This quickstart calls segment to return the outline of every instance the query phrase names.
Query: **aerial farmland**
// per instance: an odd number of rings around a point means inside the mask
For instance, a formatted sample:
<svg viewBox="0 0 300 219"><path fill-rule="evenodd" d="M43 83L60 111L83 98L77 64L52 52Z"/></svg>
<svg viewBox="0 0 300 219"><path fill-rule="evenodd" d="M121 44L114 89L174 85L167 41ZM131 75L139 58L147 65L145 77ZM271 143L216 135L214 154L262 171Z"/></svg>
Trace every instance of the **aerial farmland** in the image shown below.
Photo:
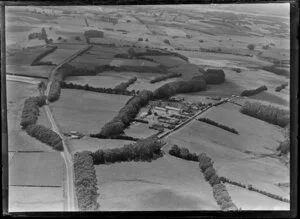
<svg viewBox="0 0 300 219"><path fill-rule="evenodd" d="M289 4L278 3L265 13L246 5L229 7L225 5L105 6L6 6L6 70L9 172L9 212L56 211L201 211L290 210L290 31ZM260 7L269 7L261 3Z"/></svg>

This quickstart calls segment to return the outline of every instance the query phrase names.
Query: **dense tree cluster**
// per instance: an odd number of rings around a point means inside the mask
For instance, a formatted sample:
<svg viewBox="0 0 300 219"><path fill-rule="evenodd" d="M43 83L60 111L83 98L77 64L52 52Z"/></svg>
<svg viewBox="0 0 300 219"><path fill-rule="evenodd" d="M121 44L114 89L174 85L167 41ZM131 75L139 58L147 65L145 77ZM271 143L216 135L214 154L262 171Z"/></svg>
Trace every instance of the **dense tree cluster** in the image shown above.
<svg viewBox="0 0 300 219"><path fill-rule="evenodd" d="M84 32L84 36L88 38L103 38L104 34L103 31L95 30L88 30Z"/></svg>
<svg viewBox="0 0 300 219"><path fill-rule="evenodd" d="M155 137L151 137L144 139L140 140L133 144L127 144L120 148L108 149L103 150L101 149L91 154L91 155L93 159L93 163L96 165L101 164L118 162L135 161L150 161L157 158L162 156L161 147L162 147L162 143Z"/></svg>
<svg viewBox="0 0 300 219"><path fill-rule="evenodd" d="M281 84L281 85L276 87L275 90L277 92L279 92L287 86L288 86L288 83L285 83Z"/></svg>
<svg viewBox="0 0 300 219"><path fill-rule="evenodd" d="M167 39L166 38L163 42L166 44L170 45L170 41Z"/></svg>
<svg viewBox="0 0 300 219"><path fill-rule="evenodd" d="M274 64L273 66L263 66L262 68L263 70L271 72L275 74L284 76L288 77L290 76L290 72L284 69L277 68Z"/></svg>
<svg viewBox="0 0 300 219"><path fill-rule="evenodd" d="M63 145L62 140L58 134L50 129L45 127L41 125L37 125L33 124L34 125L28 125L26 128L26 132L31 136L52 147L56 150L61 151L63 151Z"/></svg>
<svg viewBox="0 0 300 219"><path fill-rule="evenodd" d="M285 134L284 132L285 138L285 140L281 142L280 143L278 147L277 146L277 151L281 152L280 153L280 155L285 155L290 152L290 126L289 123L285 129Z"/></svg>
<svg viewBox="0 0 300 219"><path fill-rule="evenodd" d="M265 85L263 85L255 89L245 90L239 95L243 96L252 96L262 92L268 89L267 88Z"/></svg>
<svg viewBox="0 0 300 219"><path fill-rule="evenodd" d="M255 48L255 44L248 44L247 48L250 50L254 50Z"/></svg>
<svg viewBox="0 0 300 219"><path fill-rule="evenodd" d="M25 100L23 109L21 117L21 122L20 124L24 130L28 125L36 124L39 114L39 107L43 106L45 104L46 96L38 96L34 97L30 97Z"/></svg>
<svg viewBox="0 0 300 219"><path fill-rule="evenodd" d="M218 204L221 208L221 209L226 211L231 210L238 210L234 203L233 203L231 198L224 184L220 183L218 184L213 185L213 195Z"/></svg>
<svg viewBox="0 0 300 219"><path fill-rule="evenodd" d="M137 80L137 77L134 77L130 78L127 82L123 82L116 86L114 89L119 92L123 92L124 91L132 84Z"/></svg>
<svg viewBox="0 0 300 219"><path fill-rule="evenodd" d="M49 91L48 100L51 102L53 102L59 99L61 91L61 81L60 81L56 79L55 78L51 84Z"/></svg>
<svg viewBox="0 0 300 219"><path fill-rule="evenodd" d="M122 134L119 134L121 135L106 136L102 136L101 133L94 134L90 134L90 137L98 138L103 139L114 139L125 140L134 141L138 141L139 139L134 137L128 136L123 134L124 133L122 130Z"/></svg>
<svg viewBox="0 0 300 219"><path fill-rule="evenodd" d="M61 88L70 89L77 89L84 90L101 93L113 94L124 95L130 96L135 95L135 91L133 89L132 91L124 90L113 88L96 88L91 86L87 84L86 85L82 85L70 83L62 82L61 84Z"/></svg>
<svg viewBox="0 0 300 219"><path fill-rule="evenodd" d="M28 35L28 40L37 39L41 40L45 40L46 44L48 42L47 35L44 27L43 29L42 27L41 32L37 32L31 33Z"/></svg>
<svg viewBox="0 0 300 219"><path fill-rule="evenodd" d="M95 168L93 164L93 159L90 152L86 151L82 151L84 152L79 152L75 153L74 157L74 161L75 187L79 210L84 211L93 211L98 210L100 206L97 202L97 199L99 195L97 191L98 190L97 185L97 181Z"/></svg>
<svg viewBox="0 0 300 219"><path fill-rule="evenodd" d="M180 73L170 73L166 75L159 76L151 80L150 83L154 83L158 82L171 78L177 77L181 77L183 75Z"/></svg>
<svg viewBox="0 0 300 219"><path fill-rule="evenodd" d="M169 154L173 156L187 160L193 161L197 161L198 163L198 157L196 153L190 153L188 149L184 147L183 148L178 146L179 145L174 144L170 150L169 149Z"/></svg>
<svg viewBox="0 0 300 219"><path fill-rule="evenodd" d="M198 157L199 162L199 166L203 174L204 174L205 180L209 182L213 189L213 194L215 199L222 210L237 210L237 208L232 201L230 195L229 195L225 186L222 182L220 176L219 178L216 172L216 171L213 166L213 162L211 158L204 153L201 153Z"/></svg>
<svg viewBox="0 0 300 219"><path fill-rule="evenodd" d="M205 122L205 123L213 125L223 129L230 132L235 134L239 134L239 132L233 128L231 128L229 127L214 121L208 118L200 118L196 120L200 121Z"/></svg>
<svg viewBox="0 0 300 219"><path fill-rule="evenodd" d="M151 91L143 90L143 91L138 93L137 95L130 99L124 107L119 111L118 115L114 117L111 121L104 125L100 132L101 136L108 137L122 134L123 131L137 115L141 107L142 107L147 104L149 100L153 99L153 95Z"/></svg>
<svg viewBox="0 0 300 219"><path fill-rule="evenodd" d="M220 84L224 82L225 80L225 74L223 70L219 69L207 69L204 73L204 78L207 84Z"/></svg>
<svg viewBox="0 0 300 219"><path fill-rule="evenodd" d="M53 65L53 63L51 61L45 62L40 61L42 58L53 52L57 49L57 46L51 46L51 48L43 53L39 54L33 61L31 64L32 66L45 65Z"/></svg>
<svg viewBox="0 0 300 219"><path fill-rule="evenodd" d="M145 52L136 52L135 55L136 57L145 56L164 56L166 55L171 56L175 56L180 58L188 62L188 58L185 56L181 54L174 52L168 52L159 50L147 49L147 51Z"/></svg>
<svg viewBox="0 0 300 219"><path fill-rule="evenodd" d="M261 103L257 102L248 102L248 101L241 107L240 111L244 114L248 115L275 125L277 125L281 127L284 127L289 124L290 120L289 112L285 110L277 108L277 107L269 105L265 105Z"/></svg>

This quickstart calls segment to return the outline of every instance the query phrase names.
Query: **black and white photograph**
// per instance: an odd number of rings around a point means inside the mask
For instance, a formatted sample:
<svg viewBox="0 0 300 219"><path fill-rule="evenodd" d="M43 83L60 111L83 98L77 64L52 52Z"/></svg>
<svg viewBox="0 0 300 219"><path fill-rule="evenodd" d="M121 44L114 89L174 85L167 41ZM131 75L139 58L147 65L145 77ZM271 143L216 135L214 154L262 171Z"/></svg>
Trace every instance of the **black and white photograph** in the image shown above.
<svg viewBox="0 0 300 219"><path fill-rule="evenodd" d="M2 14L2 40L5 56L1 78L5 78L6 110L7 134L8 190L8 212L70 212L211 211L287 211L291 209L290 139L291 119L290 94L291 90L290 3L232 4L95 5L6 5Z"/></svg>

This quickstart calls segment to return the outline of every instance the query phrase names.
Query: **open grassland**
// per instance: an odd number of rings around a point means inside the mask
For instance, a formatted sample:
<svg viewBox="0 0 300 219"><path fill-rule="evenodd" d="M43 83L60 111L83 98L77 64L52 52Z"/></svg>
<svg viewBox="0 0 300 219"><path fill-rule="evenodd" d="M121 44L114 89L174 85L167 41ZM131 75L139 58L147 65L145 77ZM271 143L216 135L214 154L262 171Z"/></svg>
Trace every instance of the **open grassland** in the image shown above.
<svg viewBox="0 0 300 219"><path fill-rule="evenodd" d="M241 135L234 135L224 130L198 121L194 121L178 132L171 136L167 139L168 143L166 150L172 145L175 144L189 148L189 151L199 153L204 152L211 156L215 163L215 166L219 176L223 176L245 184L251 184L256 187L271 193L279 195L288 198L289 194L284 191L275 184L289 180L289 170L280 161L274 158L266 157L266 154L274 154L279 143L283 139L283 135L277 127L253 118L247 117L238 112L238 108L234 109L235 105L226 104L225 106L221 105L214 109L206 112L205 116L223 124L227 125L238 130ZM261 202L264 209L269 208Z"/></svg>
<svg viewBox="0 0 300 219"><path fill-rule="evenodd" d="M211 187L205 180L202 175L196 162L189 162L167 155L157 160L150 162L135 162L117 163L110 165L103 165L95 166L97 176L97 180L101 194L98 199L100 206L100 210L107 211L153 210L220 210L213 197Z"/></svg>
<svg viewBox="0 0 300 219"><path fill-rule="evenodd" d="M55 67L53 66L49 66L45 65L41 66L20 65L16 65L12 64L14 65L7 65L6 68L6 72L18 75L33 77L48 78L51 72L51 70Z"/></svg>
<svg viewBox="0 0 300 219"><path fill-rule="evenodd" d="M19 82L11 81L7 81L7 108L8 116L7 114L8 120L8 139L9 151L54 151L45 144L29 136L26 132L22 130L20 124L24 101L30 96L36 96L40 94L37 89L37 85L35 85Z"/></svg>
<svg viewBox="0 0 300 219"><path fill-rule="evenodd" d="M125 140L111 139L106 139L92 138L88 136L86 136L82 138L77 140L69 140L69 145L71 146L73 154L74 153L84 151L89 151L93 152L100 149L110 149L122 147L126 144L129 144L134 142L132 141Z"/></svg>
<svg viewBox="0 0 300 219"><path fill-rule="evenodd" d="M246 189L235 186L234 185L226 184L226 186L231 197L234 203L238 203L242 210L267 210L265 209L272 210L290 210L290 204L279 201L268 197L263 195L256 192L250 191Z"/></svg>
<svg viewBox="0 0 300 219"><path fill-rule="evenodd" d="M9 186L9 196L8 200L9 208L9 212L32 212L41 211L45 212L50 211L64 211L64 204L63 193L62 188L50 187L31 187L13 186Z"/></svg>
<svg viewBox="0 0 300 219"><path fill-rule="evenodd" d="M109 94L102 94L80 90L63 89L61 93L60 99L52 104L51 106L54 117L58 125L62 132L69 132L73 130L81 132L85 134L95 133L99 131L103 126L105 124L112 119L123 106L130 97L129 96Z"/></svg>
<svg viewBox="0 0 300 219"><path fill-rule="evenodd" d="M149 124L145 124L136 122L137 123L133 123L125 130L125 134L132 137L137 138L146 138L158 132L157 131L152 129L150 129L148 128Z"/></svg>
<svg viewBox="0 0 300 219"><path fill-rule="evenodd" d="M39 152L37 153L15 153L10 163L9 170L9 186L49 186L58 187L62 186L64 167L64 162L59 152Z"/></svg>

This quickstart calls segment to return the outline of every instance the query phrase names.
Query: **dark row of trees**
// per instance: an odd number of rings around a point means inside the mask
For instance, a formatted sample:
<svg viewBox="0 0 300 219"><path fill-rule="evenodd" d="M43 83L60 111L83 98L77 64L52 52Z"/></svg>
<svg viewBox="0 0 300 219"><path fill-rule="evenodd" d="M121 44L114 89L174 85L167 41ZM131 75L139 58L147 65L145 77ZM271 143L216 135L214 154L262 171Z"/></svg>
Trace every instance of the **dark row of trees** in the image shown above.
<svg viewBox="0 0 300 219"><path fill-rule="evenodd" d="M36 124L40 112L38 108L44 105L46 100L46 96L37 96L35 97L30 97L25 100L23 110L21 116L21 122L20 124L24 130L28 125L30 125Z"/></svg>
<svg viewBox="0 0 300 219"><path fill-rule="evenodd" d="M198 163L198 157L196 153L189 153L191 152L187 149L189 148L181 147L180 147L177 145L175 143L169 151L169 154L176 157L183 159L193 161L197 161Z"/></svg>
<svg viewBox="0 0 300 219"><path fill-rule="evenodd" d="M290 72L284 69L277 68L274 64L273 66L263 66L262 68L263 70L271 72L275 74L284 76L288 77L290 76Z"/></svg>
<svg viewBox="0 0 300 219"><path fill-rule="evenodd" d="M135 95L135 90L130 91L126 90L117 89L113 88L101 88L103 87L97 88L93 87L88 85L89 84L83 85L76 84L63 82L61 84L61 88L70 89L77 89L84 90L101 93L113 94L124 95L130 96Z"/></svg>
<svg viewBox="0 0 300 219"><path fill-rule="evenodd" d="M101 133L94 134L90 134L90 138L91 137L103 139L117 139L122 140L137 141L140 139L133 137L125 135L123 131L120 135L106 136L102 136Z"/></svg>
<svg viewBox="0 0 300 219"><path fill-rule="evenodd" d="M277 146L277 151L281 152L280 153L280 155L285 155L290 152L290 124L288 124L287 127L286 126L284 132L285 140L281 142L280 143L278 147Z"/></svg>
<svg viewBox="0 0 300 219"><path fill-rule="evenodd" d="M199 166L203 174L204 174L205 180L209 182L213 189L213 194L216 201L223 211L224 210L237 210L237 208L234 203L233 203L229 194L224 184L222 183L213 166L213 162L211 158L204 153L202 153L198 156L199 162Z"/></svg>
<svg viewBox="0 0 300 219"><path fill-rule="evenodd" d="M84 32L84 36L88 38L103 38L104 36L104 35L103 31L95 30L88 30Z"/></svg>
<svg viewBox="0 0 300 219"><path fill-rule="evenodd" d="M158 82L171 78L177 77L181 77L183 75L180 73L170 73L166 75L159 76L151 80L150 83L154 83Z"/></svg>
<svg viewBox="0 0 300 219"><path fill-rule="evenodd" d="M204 73L204 78L207 84L220 84L224 82L225 80L225 74L223 70L219 69L207 69Z"/></svg>
<svg viewBox="0 0 300 219"><path fill-rule="evenodd" d="M53 79L53 81L50 87L49 91L48 100L51 102L53 102L59 99L61 91L61 81L56 79Z"/></svg>
<svg viewBox="0 0 300 219"><path fill-rule="evenodd" d="M49 50L45 51L45 52L40 54L35 58L31 64L31 66L46 65L53 65L53 63L49 61L47 62L41 62L40 60L49 54L53 52L57 49L57 46L51 46Z"/></svg>
<svg viewBox="0 0 300 219"><path fill-rule="evenodd" d="M289 124L290 120L289 112L285 110L277 108L277 107L269 105L265 105L261 103L257 102L248 102L248 101L241 107L240 112L242 112L242 113L256 118L278 126L283 127L287 126Z"/></svg>
<svg viewBox="0 0 300 219"><path fill-rule="evenodd" d="M91 155L93 159L93 163L96 165L102 164L119 162L136 161L146 161L150 162L150 161L162 156L161 147L162 147L162 143L155 137L151 137L144 139L140 140L133 144L127 144L120 148L108 149L103 150L101 149L91 154Z"/></svg>
<svg viewBox="0 0 300 219"><path fill-rule="evenodd" d="M100 206L97 202L97 199L99 195L97 191L98 190L97 185L97 181L95 168L93 164L93 159L90 152L86 151L82 151L84 152L79 152L75 153L74 157L74 161L75 187L79 210L84 211L93 211L98 210Z"/></svg>
<svg viewBox="0 0 300 219"><path fill-rule="evenodd" d="M288 86L288 83L284 83L280 85L275 88L275 91L278 92L279 92L287 86Z"/></svg>
<svg viewBox="0 0 300 219"><path fill-rule="evenodd" d="M232 128L229 127L214 121L208 118L200 118L196 120L200 121L205 122L205 123L216 126L230 132L235 134L239 134L239 133L236 129Z"/></svg>
<svg viewBox="0 0 300 219"><path fill-rule="evenodd" d="M134 83L137 79L137 77L134 77L130 78L127 82L123 82L116 86L114 89L120 92L126 91L129 86Z"/></svg>
<svg viewBox="0 0 300 219"><path fill-rule="evenodd" d="M52 130L41 125L31 124L33 125L28 125L26 128L26 132L31 136L50 146L54 149L59 151L63 151L63 145L62 140L58 134Z"/></svg>
<svg viewBox="0 0 300 219"><path fill-rule="evenodd" d="M28 134L33 137L50 146L56 150L62 151L63 147L62 140L58 134L50 129L45 127L41 125L36 125L37 120L40 112L38 107L42 107L45 103L46 99L46 96L39 96L35 97L30 97L25 100L23 110L22 112L20 125L21 125L23 129L25 129Z"/></svg>
<svg viewBox="0 0 300 219"><path fill-rule="evenodd" d="M245 90L239 95L243 96L252 96L262 92L266 90L268 90L266 86L264 85L261 86L255 89Z"/></svg>
<svg viewBox="0 0 300 219"><path fill-rule="evenodd" d="M256 188L251 185L247 185L249 186L242 184L242 183L231 180L227 179L229 178L224 177L220 177L221 182L228 183L233 185L238 186L242 188L248 189L248 190L257 192L264 195L277 200L289 203L290 201L287 199L277 195L271 193L265 192L267 191L260 190Z"/></svg>
<svg viewBox="0 0 300 219"><path fill-rule="evenodd" d="M159 50L147 49L147 51L145 52L136 52L135 55L136 57L143 56L163 56L167 55L174 56L178 57L188 62L188 58L185 56L175 52L168 52Z"/></svg>

